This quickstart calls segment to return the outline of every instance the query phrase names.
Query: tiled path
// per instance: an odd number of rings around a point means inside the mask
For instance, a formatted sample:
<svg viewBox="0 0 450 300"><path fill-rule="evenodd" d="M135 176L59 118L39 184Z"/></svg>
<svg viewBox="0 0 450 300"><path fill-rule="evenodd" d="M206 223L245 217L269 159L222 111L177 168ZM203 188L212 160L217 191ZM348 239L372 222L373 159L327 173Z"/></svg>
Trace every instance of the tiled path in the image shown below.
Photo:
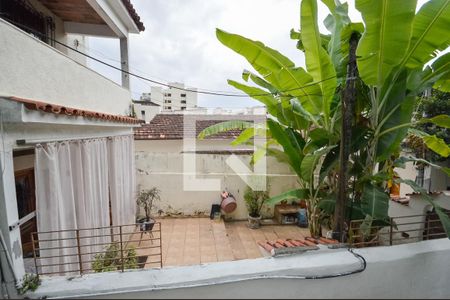
<svg viewBox="0 0 450 300"><path fill-rule="evenodd" d="M191 265L203 263L223 261L228 261L251 258L257 258L262 256L256 241L293 238L302 238L309 235L308 229L288 225L282 226L273 225L263 226L259 229L253 230L248 228L245 221L241 222L218 222L205 218L181 218L177 219L162 219L158 220L162 225L162 240L163 266L172 266Z"/></svg>

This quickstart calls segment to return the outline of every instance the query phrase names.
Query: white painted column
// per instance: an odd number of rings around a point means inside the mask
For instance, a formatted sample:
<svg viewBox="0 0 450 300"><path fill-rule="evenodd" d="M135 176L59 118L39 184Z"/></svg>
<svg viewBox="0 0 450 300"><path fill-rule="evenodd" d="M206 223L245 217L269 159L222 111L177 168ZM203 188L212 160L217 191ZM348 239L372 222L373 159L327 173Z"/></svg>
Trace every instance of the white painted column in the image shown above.
<svg viewBox="0 0 450 300"><path fill-rule="evenodd" d="M121 67L122 71L128 72L129 70L129 65L128 44L128 34L126 37L120 38L120 49L121 63ZM122 73L122 87L123 87L129 90L130 88L130 80L129 75L123 72Z"/></svg>
<svg viewBox="0 0 450 300"><path fill-rule="evenodd" d="M1 142L0 153L0 229L2 232L5 239L6 246L12 260L16 277L21 280L25 273L22 252L21 238L19 226L12 226L19 220L16 196L14 172L12 146L5 141L5 143Z"/></svg>

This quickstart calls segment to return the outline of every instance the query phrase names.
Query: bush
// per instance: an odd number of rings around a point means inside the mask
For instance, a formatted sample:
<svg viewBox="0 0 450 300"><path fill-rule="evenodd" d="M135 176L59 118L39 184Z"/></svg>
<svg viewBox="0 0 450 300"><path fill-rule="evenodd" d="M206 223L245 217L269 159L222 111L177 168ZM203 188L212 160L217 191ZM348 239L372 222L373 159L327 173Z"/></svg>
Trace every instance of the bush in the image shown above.
<svg viewBox="0 0 450 300"><path fill-rule="evenodd" d="M21 286L22 287L18 288L19 295L20 293L21 295L27 292L28 291L35 291L38 287L40 285L40 281L38 275L30 273L26 273L23 279L23 281Z"/></svg>
<svg viewBox="0 0 450 300"><path fill-rule="evenodd" d="M111 243L107 248L104 253L99 253L94 256L94 261L92 264L92 269L96 272L107 272L121 270L122 268L122 262L119 243ZM137 264L137 256L135 248L131 245L129 249L124 249L123 258L124 256L124 269L136 269L138 265Z"/></svg>
<svg viewBox="0 0 450 300"><path fill-rule="evenodd" d="M261 210L265 202L265 201L269 199L269 195L268 191L255 191L248 186L247 186L246 190L244 194L244 200L246 204L248 211L249 215L252 217L259 217L260 215Z"/></svg>

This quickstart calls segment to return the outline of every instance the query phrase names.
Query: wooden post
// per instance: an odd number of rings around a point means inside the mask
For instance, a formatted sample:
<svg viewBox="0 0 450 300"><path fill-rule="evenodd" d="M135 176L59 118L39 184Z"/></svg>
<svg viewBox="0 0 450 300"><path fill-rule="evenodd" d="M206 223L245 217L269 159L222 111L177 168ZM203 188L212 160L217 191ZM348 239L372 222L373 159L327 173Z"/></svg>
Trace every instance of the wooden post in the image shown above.
<svg viewBox="0 0 450 300"><path fill-rule="evenodd" d="M343 89L341 111L342 109L342 123L340 147L340 158L338 185L338 195L335 207L333 238L343 242L345 230L345 212L346 200L348 195L347 191L348 183L348 161L350 153L351 135L354 110L354 105L356 97L356 80L358 73L356 59L356 50L359 38L357 33L353 33L350 38L350 45L348 67L345 89Z"/></svg>

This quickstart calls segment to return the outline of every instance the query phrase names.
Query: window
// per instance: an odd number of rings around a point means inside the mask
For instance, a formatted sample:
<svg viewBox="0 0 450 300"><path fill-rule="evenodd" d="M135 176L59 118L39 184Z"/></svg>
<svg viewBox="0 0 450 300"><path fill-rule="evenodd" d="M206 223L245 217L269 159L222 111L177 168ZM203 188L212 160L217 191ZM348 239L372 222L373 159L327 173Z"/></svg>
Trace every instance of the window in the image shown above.
<svg viewBox="0 0 450 300"><path fill-rule="evenodd" d="M183 106L182 108L181 106L181 110L186 110L186 107Z"/></svg>
<svg viewBox="0 0 450 300"><path fill-rule="evenodd" d="M55 39L55 24L52 18L42 14L38 11L26 1L9 0L7 1L0 1L0 17L5 19L14 25L29 33L44 42L54 47L54 42L48 38Z"/></svg>
<svg viewBox="0 0 450 300"><path fill-rule="evenodd" d="M181 97L186 97L186 94L181 94Z"/></svg>
<svg viewBox="0 0 450 300"><path fill-rule="evenodd" d="M142 109L141 114L142 119L145 119L145 111L143 110Z"/></svg>
<svg viewBox="0 0 450 300"><path fill-rule="evenodd" d="M171 93L165 93L164 96L169 97L171 97Z"/></svg>
<svg viewBox="0 0 450 300"><path fill-rule="evenodd" d="M169 107L166 108L169 110L171 110L172 109L170 105Z"/></svg>
<svg viewBox="0 0 450 300"><path fill-rule="evenodd" d="M165 100L164 103L166 103L171 104L171 100Z"/></svg>
<svg viewBox="0 0 450 300"><path fill-rule="evenodd" d="M186 104L186 100L181 100L182 105L183 104Z"/></svg>

